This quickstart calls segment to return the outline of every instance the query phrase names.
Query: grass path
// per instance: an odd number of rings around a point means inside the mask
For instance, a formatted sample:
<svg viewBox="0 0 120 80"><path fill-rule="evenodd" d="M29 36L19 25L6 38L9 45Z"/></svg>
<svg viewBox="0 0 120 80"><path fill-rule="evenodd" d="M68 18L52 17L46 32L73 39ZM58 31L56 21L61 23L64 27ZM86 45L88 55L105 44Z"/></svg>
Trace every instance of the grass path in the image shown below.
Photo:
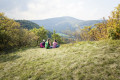
<svg viewBox="0 0 120 80"><path fill-rule="evenodd" d="M106 40L107 41L91 42L80 42L73 44L69 44L63 45L59 48L55 49L47 49L37 48L32 48L24 50L20 50L16 52L10 54L4 55L0 55L0 80L92 80L120 80L120 41L116 41Z"/></svg>

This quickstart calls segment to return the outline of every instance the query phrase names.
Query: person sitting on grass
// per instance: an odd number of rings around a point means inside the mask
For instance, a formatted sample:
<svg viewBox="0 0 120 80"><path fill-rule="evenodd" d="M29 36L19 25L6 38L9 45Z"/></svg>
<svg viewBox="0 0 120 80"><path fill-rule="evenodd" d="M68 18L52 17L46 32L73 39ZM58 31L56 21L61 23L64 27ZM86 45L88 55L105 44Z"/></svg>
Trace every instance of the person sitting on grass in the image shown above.
<svg viewBox="0 0 120 80"><path fill-rule="evenodd" d="M58 48L59 46L56 40L54 40L53 44L53 48Z"/></svg>
<svg viewBox="0 0 120 80"><path fill-rule="evenodd" d="M40 43L40 47L43 48L45 47L45 40L42 40L44 41Z"/></svg>
<svg viewBox="0 0 120 80"><path fill-rule="evenodd" d="M45 47L46 49L50 49L51 47L51 43L49 37L45 43Z"/></svg>

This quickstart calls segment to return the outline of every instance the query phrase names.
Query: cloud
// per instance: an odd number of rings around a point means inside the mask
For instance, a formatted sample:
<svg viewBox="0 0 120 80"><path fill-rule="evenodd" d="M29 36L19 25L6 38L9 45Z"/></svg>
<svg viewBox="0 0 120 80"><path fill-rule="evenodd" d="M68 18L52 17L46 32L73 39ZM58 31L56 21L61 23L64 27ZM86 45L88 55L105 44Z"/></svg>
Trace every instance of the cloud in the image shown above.
<svg viewBox="0 0 120 80"><path fill-rule="evenodd" d="M118 5L119 1L119 0L114 1L112 0L0 0L0 11L5 13L8 17L16 19L43 19L55 17L65 16L69 16L85 20L93 19L97 19L101 18L105 16L108 16L114 7Z"/></svg>
<svg viewBox="0 0 120 80"><path fill-rule="evenodd" d="M0 10L11 10L16 8L16 7L20 9L21 10L26 10L27 8L27 6L26 6L30 0L0 0Z"/></svg>

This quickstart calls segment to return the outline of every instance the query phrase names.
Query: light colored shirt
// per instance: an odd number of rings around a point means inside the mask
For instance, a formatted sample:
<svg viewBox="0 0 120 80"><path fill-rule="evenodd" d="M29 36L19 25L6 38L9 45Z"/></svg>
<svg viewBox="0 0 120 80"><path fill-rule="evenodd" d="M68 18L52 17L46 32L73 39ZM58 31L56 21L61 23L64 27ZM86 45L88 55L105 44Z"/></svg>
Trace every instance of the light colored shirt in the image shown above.
<svg viewBox="0 0 120 80"><path fill-rule="evenodd" d="M57 42L53 42L53 48L57 48L56 47L58 43Z"/></svg>

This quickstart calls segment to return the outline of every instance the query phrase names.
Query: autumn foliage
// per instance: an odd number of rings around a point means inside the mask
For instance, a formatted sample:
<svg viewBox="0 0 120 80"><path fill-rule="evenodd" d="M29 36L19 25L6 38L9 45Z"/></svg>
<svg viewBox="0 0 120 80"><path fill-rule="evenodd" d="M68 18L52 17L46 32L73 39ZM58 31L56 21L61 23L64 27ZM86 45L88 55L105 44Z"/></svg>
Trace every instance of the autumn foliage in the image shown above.
<svg viewBox="0 0 120 80"><path fill-rule="evenodd" d="M0 13L0 51L6 51L10 49L23 47L28 46L35 46L39 44L38 41L42 41L40 40L48 38L47 37L47 31L43 28L45 27L40 27L39 29L35 29L31 30L25 29L21 27L20 23L17 22L12 19L8 18L9 17L4 16L4 13Z"/></svg>
<svg viewBox="0 0 120 80"><path fill-rule="evenodd" d="M118 7L116 7L112 13L112 15L108 17L110 18L107 20L106 21L104 17L103 19L104 19L102 23L100 23L93 25L96 27L92 28L90 27L92 26L84 27L84 29L81 29L80 32L80 39L83 40L90 40L94 41L95 39L95 41L99 40L108 39L120 39L120 5L119 3Z"/></svg>

